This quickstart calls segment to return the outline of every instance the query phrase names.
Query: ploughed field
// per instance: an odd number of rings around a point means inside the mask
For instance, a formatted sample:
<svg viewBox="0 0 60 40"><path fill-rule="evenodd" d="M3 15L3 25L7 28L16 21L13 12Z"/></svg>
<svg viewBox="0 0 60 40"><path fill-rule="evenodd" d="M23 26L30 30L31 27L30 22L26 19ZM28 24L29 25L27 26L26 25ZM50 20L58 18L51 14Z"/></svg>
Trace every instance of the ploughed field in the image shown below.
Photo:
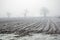
<svg viewBox="0 0 60 40"><path fill-rule="evenodd" d="M24 37L28 35L29 36L31 36L35 34L35 36L38 35L42 36L41 35L40 33L45 34L47 35L44 36L48 36L47 34L49 34L49 35L52 34L50 35L55 34L59 34L60 36L60 19L58 18L43 18L35 17L37 18L33 17L35 18L12 18L0 19L0 36L4 34L6 36L5 34L7 34L11 36L13 33L15 37ZM46 38L47 38L48 37L46 37ZM25 39L24 38L24 40L25 40ZM27 39L26 38L26 40L27 40ZM36 40L37 40L37 39L36 38ZM39 40L39 39L38 38L38 40ZM44 40L44 39L43 38L43 40Z"/></svg>

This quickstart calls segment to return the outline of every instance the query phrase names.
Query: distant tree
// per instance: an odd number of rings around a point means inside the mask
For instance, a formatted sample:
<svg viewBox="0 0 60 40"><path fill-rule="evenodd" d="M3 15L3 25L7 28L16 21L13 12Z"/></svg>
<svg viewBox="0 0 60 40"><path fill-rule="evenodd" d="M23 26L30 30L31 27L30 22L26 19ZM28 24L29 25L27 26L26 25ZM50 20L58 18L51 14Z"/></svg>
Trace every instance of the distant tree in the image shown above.
<svg viewBox="0 0 60 40"><path fill-rule="evenodd" d="M25 18L27 16L28 10L27 9L23 10L25 11L24 16Z"/></svg>
<svg viewBox="0 0 60 40"><path fill-rule="evenodd" d="M7 13L7 17L10 18L11 15L8 11Z"/></svg>
<svg viewBox="0 0 60 40"><path fill-rule="evenodd" d="M48 12L49 14L49 10L45 7L44 6L41 10L42 13L42 15L43 13L45 18Z"/></svg>

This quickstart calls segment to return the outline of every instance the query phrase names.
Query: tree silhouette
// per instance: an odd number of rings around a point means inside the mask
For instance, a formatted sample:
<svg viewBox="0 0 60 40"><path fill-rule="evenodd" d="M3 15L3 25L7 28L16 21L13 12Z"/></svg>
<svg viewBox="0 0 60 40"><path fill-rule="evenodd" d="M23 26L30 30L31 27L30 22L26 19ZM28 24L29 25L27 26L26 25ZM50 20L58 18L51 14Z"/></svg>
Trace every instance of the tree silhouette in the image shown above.
<svg viewBox="0 0 60 40"><path fill-rule="evenodd" d="M7 17L10 18L11 15L8 11L7 13Z"/></svg>
<svg viewBox="0 0 60 40"><path fill-rule="evenodd" d="M27 16L28 10L27 9L23 10L25 11L24 16L25 18Z"/></svg>
<svg viewBox="0 0 60 40"><path fill-rule="evenodd" d="M45 18L48 12L49 14L49 10L45 7L44 6L41 10L42 13L42 15L43 13Z"/></svg>

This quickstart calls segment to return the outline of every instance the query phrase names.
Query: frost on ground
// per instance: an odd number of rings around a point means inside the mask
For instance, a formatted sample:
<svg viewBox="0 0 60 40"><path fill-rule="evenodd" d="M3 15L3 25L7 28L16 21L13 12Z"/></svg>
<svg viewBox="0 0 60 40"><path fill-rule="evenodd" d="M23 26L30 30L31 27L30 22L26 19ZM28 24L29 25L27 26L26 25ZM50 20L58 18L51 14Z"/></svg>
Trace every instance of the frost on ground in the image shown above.
<svg viewBox="0 0 60 40"><path fill-rule="evenodd" d="M49 18L45 19L44 18L42 19L37 18L36 20L34 19L35 20L29 19L30 20L26 19L22 19L15 21L17 20L14 20L10 22L11 21L5 22L7 21L2 22L0 21L1 22L0 25L0 40L60 40L60 34L59 36L60 32L60 21L57 20L60 20L60 19L47 19ZM47 33L45 34L42 33ZM16 23L15 24L15 22L16 22ZM11 34L12 33L14 34ZM18 34L18 35L17 36L17 34ZM19 35L20 35L20 36L19 37ZM22 37L21 38L21 36L22 36Z"/></svg>
<svg viewBox="0 0 60 40"><path fill-rule="evenodd" d="M23 37L19 37L19 35L9 34L0 34L0 40L60 40L60 35L58 34L51 34L53 35L47 34L40 33L36 34L38 33L34 34L32 32L32 36L28 36L28 35Z"/></svg>

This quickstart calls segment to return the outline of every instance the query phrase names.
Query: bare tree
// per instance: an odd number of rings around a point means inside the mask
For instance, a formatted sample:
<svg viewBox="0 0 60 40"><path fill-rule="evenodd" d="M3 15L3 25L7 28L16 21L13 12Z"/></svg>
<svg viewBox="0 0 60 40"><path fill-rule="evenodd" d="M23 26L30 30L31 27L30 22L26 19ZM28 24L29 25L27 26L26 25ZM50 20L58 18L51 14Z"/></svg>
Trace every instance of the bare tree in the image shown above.
<svg viewBox="0 0 60 40"><path fill-rule="evenodd" d="M47 8L43 7L43 8L41 9L42 15L43 13L45 18L48 12L49 14L49 10Z"/></svg>
<svg viewBox="0 0 60 40"><path fill-rule="evenodd" d="M8 11L7 13L7 17L10 18L11 15Z"/></svg>
<svg viewBox="0 0 60 40"><path fill-rule="evenodd" d="M27 9L23 10L25 11L24 16L25 18L27 16L28 10Z"/></svg>

